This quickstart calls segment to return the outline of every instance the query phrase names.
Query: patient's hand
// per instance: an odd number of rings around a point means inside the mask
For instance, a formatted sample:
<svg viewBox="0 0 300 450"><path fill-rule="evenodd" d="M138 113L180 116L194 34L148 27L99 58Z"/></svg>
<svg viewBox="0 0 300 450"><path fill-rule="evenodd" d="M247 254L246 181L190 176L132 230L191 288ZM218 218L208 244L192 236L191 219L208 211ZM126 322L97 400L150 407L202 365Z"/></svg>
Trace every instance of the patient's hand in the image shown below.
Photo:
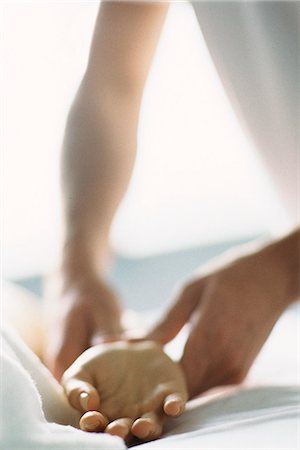
<svg viewBox="0 0 300 450"><path fill-rule="evenodd" d="M164 416L178 416L184 411L187 394L184 377L179 366L165 354L160 344L149 341L134 343L128 343L123 341L94 346L83 353L63 375L62 383L71 405L82 412L90 411L83 415L80 422L81 429L88 431L103 431L120 436L125 439L135 436L141 439L152 439L158 437L162 432L162 424Z"/></svg>

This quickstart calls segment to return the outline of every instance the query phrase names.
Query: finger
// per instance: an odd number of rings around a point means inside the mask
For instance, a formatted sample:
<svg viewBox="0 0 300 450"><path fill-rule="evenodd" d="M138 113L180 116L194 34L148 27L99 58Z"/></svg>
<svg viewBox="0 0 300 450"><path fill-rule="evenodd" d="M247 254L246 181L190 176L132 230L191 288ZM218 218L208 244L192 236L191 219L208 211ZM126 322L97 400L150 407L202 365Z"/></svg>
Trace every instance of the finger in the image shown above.
<svg viewBox="0 0 300 450"><path fill-rule="evenodd" d="M175 417L181 415L184 411L185 409L186 399L182 394L178 393L174 393L167 396L164 401L163 408L164 412L169 416L171 416Z"/></svg>
<svg viewBox="0 0 300 450"><path fill-rule="evenodd" d="M199 317L195 323L186 342L180 364L184 374L189 398L189 400L205 390L205 378L207 378L208 370L212 363L212 357L211 352L206 352L204 346L207 345L206 339L207 333L203 329L203 325L206 321Z"/></svg>
<svg viewBox="0 0 300 450"><path fill-rule="evenodd" d="M190 318L193 312L200 302L205 288L204 278L188 285L183 289L180 295L176 298L174 302L157 325L146 335L145 339L156 340L164 344L165 344L175 337Z"/></svg>
<svg viewBox="0 0 300 450"><path fill-rule="evenodd" d="M60 381L61 378L64 372L75 360L82 353L89 347L89 342L90 340L87 331L88 327L84 319L81 314L81 320L75 319L73 314L71 317L66 318L63 324L58 321L55 328L52 331L52 336L55 336L52 341L47 351L46 358L47 365L57 380Z"/></svg>
<svg viewBox="0 0 300 450"><path fill-rule="evenodd" d="M107 426L109 422L107 418L104 415L97 411L91 411L87 412L81 417L79 425L81 430L89 432L103 432Z"/></svg>
<svg viewBox="0 0 300 450"><path fill-rule="evenodd" d="M105 433L107 433L113 435L118 436L125 440L129 437L131 428L133 423L133 420L129 418L121 418L115 420L108 424L106 428L105 429Z"/></svg>
<svg viewBox="0 0 300 450"><path fill-rule="evenodd" d="M100 398L97 389L93 386L91 377L87 373L82 371L74 375L70 374L66 371L62 379L62 384L70 404L76 409L82 412L93 410L98 410L100 405Z"/></svg>
<svg viewBox="0 0 300 450"><path fill-rule="evenodd" d="M133 424L131 428L131 433L138 438L143 440L147 440L157 438L162 434L162 428L163 430L162 421L162 417L159 417L159 415L153 412L150 413L142 414L141 418L136 419Z"/></svg>

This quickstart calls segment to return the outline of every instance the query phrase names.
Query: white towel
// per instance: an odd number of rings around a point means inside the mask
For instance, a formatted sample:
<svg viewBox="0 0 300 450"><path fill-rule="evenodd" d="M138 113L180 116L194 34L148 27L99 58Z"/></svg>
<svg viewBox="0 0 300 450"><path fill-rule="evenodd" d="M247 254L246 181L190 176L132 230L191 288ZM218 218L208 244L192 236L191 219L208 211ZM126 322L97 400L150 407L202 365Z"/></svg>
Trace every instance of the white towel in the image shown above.
<svg viewBox="0 0 300 450"><path fill-rule="evenodd" d="M1 429L0 446L1 450L19 449L38 450L58 450L62 449L83 450L120 450L127 448L121 439L103 434L86 433L74 427L78 424L79 414L69 406L62 393L61 388L50 373L12 330L4 327L1 331ZM73 424L74 426L61 425L65 423Z"/></svg>

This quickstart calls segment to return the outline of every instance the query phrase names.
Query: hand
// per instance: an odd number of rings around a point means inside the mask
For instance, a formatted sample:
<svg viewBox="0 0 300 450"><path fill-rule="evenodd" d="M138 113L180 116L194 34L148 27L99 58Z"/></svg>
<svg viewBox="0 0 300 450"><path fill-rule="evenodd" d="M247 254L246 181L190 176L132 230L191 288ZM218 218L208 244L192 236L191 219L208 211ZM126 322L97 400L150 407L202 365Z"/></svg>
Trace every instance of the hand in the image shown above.
<svg viewBox="0 0 300 450"><path fill-rule="evenodd" d="M117 435L125 439L135 436L141 439L152 439L158 437L162 432L162 424L164 415L177 416L183 412L187 398L187 393L184 377L178 364L172 361L163 351L161 345L147 341L136 343L123 342L119 342L103 344L93 347L84 352L64 374L62 380L63 387L71 405L82 412L90 411L82 416L80 423L82 429L88 431L104 431L108 433Z"/></svg>
<svg viewBox="0 0 300 450"><path fill-rule="evenodd" d="M220 385L239 383L244 379L252 363L271 331L278 318L291 301L296 299L295 288L298 284L299 264L297 253L298 241L294 236L294 243L279 243L257 250L240 254L232 252L213 262L184 287L163 319L152 331L147 334L146 339L152 339L165 343L172 340L186 322L191 321L190 332L184 350L181 363L187 381L189 396L192 397L210 388Z"/></svg>
<svg viewBox="0 0 300 450"><path fill-rule="evenodd" d="M74 361L80 354L92 345L103 341L119 339L122 331L121 320L121 309L116 296L108 284L98 276L88 273L75 276L71 278L62 276L62 287L59 288L61 295L53 306L53 299L51 298L51 306L54 312L50 325L49 338L49 344L46 350L46 362L55 377L59 380L64 372Z"/></svg>

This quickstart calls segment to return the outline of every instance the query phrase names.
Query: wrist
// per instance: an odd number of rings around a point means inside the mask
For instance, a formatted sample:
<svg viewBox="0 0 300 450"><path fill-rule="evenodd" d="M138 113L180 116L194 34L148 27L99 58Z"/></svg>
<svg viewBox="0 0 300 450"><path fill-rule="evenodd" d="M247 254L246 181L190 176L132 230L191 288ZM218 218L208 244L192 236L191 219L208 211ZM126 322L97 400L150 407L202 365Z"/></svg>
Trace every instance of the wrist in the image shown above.
<svg viewBox="0 0 300 450"><path fill-rule="evenodd" d="M109 340L117 340L124 330L122 323L123 310L122 305L117 294L105 279L103 275L96 274L92 271L87 271L76 269L76 271L60 271L61 282L59 291L61 300L65 301L77 316L89 316L88 323L93 331L90 336L98 337L99 342L103 342Z"/></svg>
<svg viewBox="0 0 300 450"><path fill-rule="evenodd" d="M111 258L111 254L107 242L100 243L98 242L90 242L86 239L66 240L63 246L61 265L61 270L65 278L71 280L89 277L94 277L105 278Z"/></svg>

